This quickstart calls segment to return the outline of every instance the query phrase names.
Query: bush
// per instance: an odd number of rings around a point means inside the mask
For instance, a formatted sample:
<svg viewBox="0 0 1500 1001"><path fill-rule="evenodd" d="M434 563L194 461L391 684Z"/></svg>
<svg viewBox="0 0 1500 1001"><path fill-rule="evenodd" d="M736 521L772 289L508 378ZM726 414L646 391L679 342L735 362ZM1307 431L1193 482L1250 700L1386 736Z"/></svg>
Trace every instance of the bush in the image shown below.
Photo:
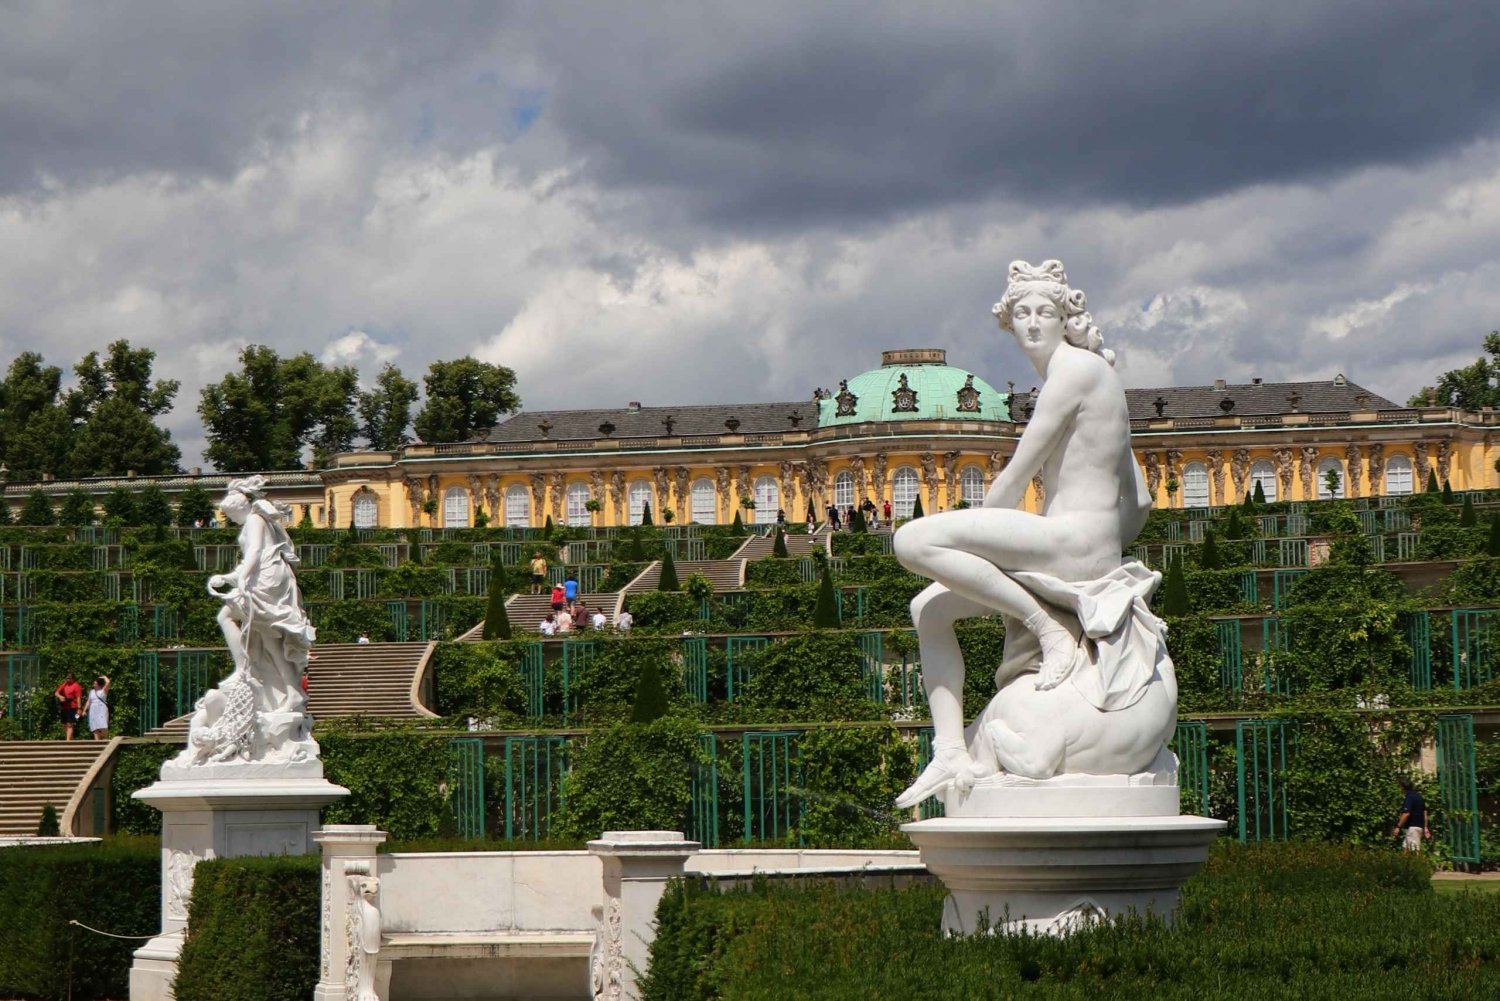
<svg viewBox="0 0 1500 1001"><path fill-rule="evenodd" d="M666 550L662 559L657 590L661 592L680 592L680 585L676 571L674 558L670 550Z"/></svg>
<svg viewBox="0 0 1500 1001"><path fill-rule="evenodd" d="M352 794L324 809L323 823L373 823L396 839L408 840L435 836L447 811L443 789L447 779L447 736L427 733L411 728L390 728L377 733L363 734L323 730L319 734L326 777L330 782L347 787Z"/></svg>
<svg viewBox="0 0 1500 1001"><path fill-rule="evenodd" d="M523 644L503 641L477 643L442 642L435 649L432 662L436 710L443 717L477 717L491 727L504 726L518 722L526 716L528 709L525 685L519 670Z"/></svg>
<svg viewBox="0 0 1500 1001"><path fill-rule="evenodd" d="M812 626L817 629L836 629L840 624L840 616L834 593L830 570L826 567L822 571L818 587L816 603L812 618Z"/></svg>
<svg viewBox="0 0 1500 1001"><path fill-rule="evenodd" d="M766 557L747 562L746 566L745 581L747 587L795 586L802 583L798 560Z"/></svg>
<svg viewBox="0 0 1500 1001"><path fill-rule="evenodd" d="M498 581L491 585L489 592L482 636L483 640L509 640L513 634L506 607L506 593Z"/></svg>
<svg viewBox="0 0 1500 1001"><path fill-rule="evenodd" d="M805 731L798 741L804 786L796 832L808 843L822 847L863 846L897 835L900 824L910 820L909 812L894 811L894 798L915 779L915 757L912 746L891 725L874 727L824 728Z"/></svg>
<svg viewBox="0 0 1500 1001"><path fill-rule="evenodd" d="M860 650L852 634L840 632L821 632L795 635L771 643L752 657L749 664L750 677L742 697L749 706L797 712L805 720L871 718L872 708L865 693Z"/></svg>
<svg viewBox="0 0 1500 1001"><path fill-rule="evenodd" d="M115 838L103 843L0 849L0 981L0 996L51 999L125 998L128 993L128 972L137 941L94 936L71 928L67 922L73 918L110 933L133 936L152 933L160 924L161 847L154 839Z"/></svg>
<svg viewBox="0 0 1500 1001"><path fill-rule="evenodd" d="M564 784L564 805L550 832L560 838L596 839L605 830L682 830L690 803L693 766L707 761L699 745L699 729L694 722L678 717L665 717L650 723L623 723L592 732L585 741L573 744L572 766Z"/></svg>
<svg viewBox="0 0 1500 1001"><path fill-rule="evenodd" d="M176 1001L301 1001L311 996L318 979L320 936L320 859L314 856L204 860L197 865L189 914L189 932L182 949L174 991Z"/></svg>
<svg viewBox="0 0 1500 1001"><path fill-rule="evenodd" d="M159 779L161 765L179 752L182 748L176 744L156 743L123 745L117 749L110 788L112 808L112 828L117 834L132 835L160 835L162 811L131 798L131 793L150 785Z"/></svg>
<svg viewBox="0 0 1500 1001"><path fill-rule="evenodd" d="M1220 844L1203 873L1188 882L1176 928L1154 919L1122 919L1063 937L999 935L946 940L939 931L945 890L935 884L894 891L852 888L845 884L765 881L726 893L696 881L674 881L657 909L658 930L641 993L645 1001L704 1001L711 998L840 999L845 998L1161 998L1236 1001L1247 998L1402 1001L1410 997L1485 997L1500 991L1489 894L1446 897L1431 892L1427 867L1418 859L1393 853L1295 844L1245 848Z"/></svg>

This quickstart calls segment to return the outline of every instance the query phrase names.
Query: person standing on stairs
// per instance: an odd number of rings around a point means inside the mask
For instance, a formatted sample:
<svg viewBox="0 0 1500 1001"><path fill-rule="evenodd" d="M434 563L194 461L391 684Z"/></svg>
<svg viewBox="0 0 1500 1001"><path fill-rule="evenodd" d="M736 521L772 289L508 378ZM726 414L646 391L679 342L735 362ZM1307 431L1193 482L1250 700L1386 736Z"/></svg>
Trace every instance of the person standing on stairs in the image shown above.
<svg viewBox="0 0 1500 1001"><path fill-rule="evenodd" d="M106 740L108 736L109 716L107 697L110 686L109 676L102 675L95 679L94 686L88 693L87 714L88 725L94 740Z"/></svg>
<svg viewBox="0 0 1500 1001"><path fill-rule="evenodd" d="M530 565L531 581L530 593L539 594L543 592L548 571L548 563L540 551L535 551Z"/></svg>
<svg viewBox="0 0 1500 1001"><path fill-rule="evenodd" d="M568 571L563 585L564 591L564 598L566 603L571 606L577 601L579 592L579 585L574 572Z"/></svg>
<svg viewBox="0 0 1500 1001"><path fill-rule="evenodd" d="M66 742L74 739L76 726L85 691L73 673L69 671L64 682L58 686L54 693L59 705Z"/></svg>

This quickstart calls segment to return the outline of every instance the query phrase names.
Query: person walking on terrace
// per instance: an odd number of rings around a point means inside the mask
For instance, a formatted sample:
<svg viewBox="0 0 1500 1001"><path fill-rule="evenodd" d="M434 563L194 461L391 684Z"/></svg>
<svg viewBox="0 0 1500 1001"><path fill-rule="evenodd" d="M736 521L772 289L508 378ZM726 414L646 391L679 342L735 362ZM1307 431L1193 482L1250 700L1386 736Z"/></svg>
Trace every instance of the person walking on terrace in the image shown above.
<svg viewBox="0 0 1500 1001"><path fill-rule="evenodd" d="M84 698L84 690L73 673L69 671L64 682L59 685L53 694L59 704L66 742L74 739L76 726Z"/></svg>
<svg viewBox="0 0 1500 1001"><path fill-rule="evenodd" d="M1413 852L1420 851L1424 837L1431 839L1431 830L1427 823L1425 801L1421 793L1415 789L1410 779L1403 776L1398 780L1404 795L1400 815L1393 835L1403 837L1403 850Z"/></svg>
<svg viewBox="0 0 1500 1001"><path fill-rule="evenodd" d="M566 576L563 587L564 589L564 598L567 604L572 605L577 601L579 594L579 585L574 572L569 571Z"/></svg>
<svg viewBox="0 0 1500 1001"><path fill-rule="evenodd" d="M109 714L107 696L110 686L109 676L102 675L95 679L94 686L88 693L87 706L87 715L88 725L94 740L104 740L108 738Z"/></svg>

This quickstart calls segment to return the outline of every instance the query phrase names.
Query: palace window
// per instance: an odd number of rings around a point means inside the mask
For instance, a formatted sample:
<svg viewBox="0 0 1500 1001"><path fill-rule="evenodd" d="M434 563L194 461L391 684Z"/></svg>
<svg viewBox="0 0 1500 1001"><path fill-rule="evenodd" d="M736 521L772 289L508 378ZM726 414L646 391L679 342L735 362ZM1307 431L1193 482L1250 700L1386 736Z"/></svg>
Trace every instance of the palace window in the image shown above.
<svg viewBox="0 0 1500 1001"><path fill-rule="evenodd" d="M979 466L973 465L966 465L960 472L960 497L971 507L979 507L984 499L985 491L983 470Z"/></svg>
<svg viewBox="0 0 1500 1001"><path fill-rule="evenodd" d="M768 475L757 477L754 483L755 524L771 524L775 522L780 503L779 488L775 477Z"/></svg>
<svg viewBox="0 0 1500 1001"><path fill-rule="evenodd" d="M833 491L833 503L839 510L841 514L854 504L855 490L854 478L852 472L845 470L837 474L834 480Z"/></svg>
<svg viewBox="0 0 1500 1001"><path fill-rule="evenodd" d="M1188 462L1182 469L1182 490L1183 506L1187 508L1207 508L1210 502L1208 468L1203 462Z"/></svg>
<svg viewBox="0 0 1500 1001"><path fill-rule="evenodd" d="M919 475L913 467L903 466L896 470L892 479L892 496L893 518L898 519L911 518L919 492Z"/></svg>
<svg viewBox="0 0 1500 1001"><path fill-rule="evenodd" d="M1259 484L1266 502L1271 503L1275 502L1277 498L1277 480L1275 468L1272 462L1265 460L1257 460L1251 464L1247 489L1253 494L1256 485Z"/></svg>
<svg viewBox="0 0 1500 1001"><path fill-rule="evenodd" d="M1316 491L1318 499L1324 500L1333 499L1340 499L1346 496L1343 465L1341 461L1334 457L1326 457L1317 465L1316 484ZM1331 472L1337 475L1336 488L1330 492L1328 482L1328 475Z"/></svg>
<svg viewBox="0 0 1500 1001"><path fill-rule="evenodd" d="M568 485L565 492L565 509L567 524L572 527L586 527L591 525L592 521L591 514L586 507L590 497L589 486L582 482L573 482Z"/></svg>
<svg viewBox="0 0 1500 1001"><path fill-rule="evenodd" d="M455 486L449 488L444 494L442 509L442 523L444 528L469 526L469 501L467 492L463 487Z"/></svg>
<svg viewBox="0 0 1500 1001"><path fill-rule="evenodd" d="M1412 462L1407 456L1398 454L1390 457L1387 461L1385 469L1384 492L1388 495L1410 495L1413 491L1414 479Z"/></svg>
<svg viewBox="0 0 1500 1001"><path fill-rule="evenodd" d="M526 527L530 525L530 493L527 487L521 484L514 484L506 489L504 501L505 527Z"/></svg>
<svg viewBox="0 0 1500 1001"><path fill-rule="evenodd" d="M371 492L363 491L356 495L353 504L353 518L354 526L359 529L376 528L378 519L376 498Z"/></svg>
<svg viewBox="0 0 1500 1001"><path fill-rule="evenodd" d="M717 523L717 500L716 491L713 481L707 478L702 478L693 482L690 493L691 503L690 521L708 526Z"/></svg>
<svg viewBox="0 0 1500 1001"><path fill-rule="evenodd" d="M645 507L652 502L653 492L651 482L643 480L638 480L631 483L628 488L628 525L638 525L642 523ZM658 513L652 503L652 509L653 522L657 521Z"/></svg>

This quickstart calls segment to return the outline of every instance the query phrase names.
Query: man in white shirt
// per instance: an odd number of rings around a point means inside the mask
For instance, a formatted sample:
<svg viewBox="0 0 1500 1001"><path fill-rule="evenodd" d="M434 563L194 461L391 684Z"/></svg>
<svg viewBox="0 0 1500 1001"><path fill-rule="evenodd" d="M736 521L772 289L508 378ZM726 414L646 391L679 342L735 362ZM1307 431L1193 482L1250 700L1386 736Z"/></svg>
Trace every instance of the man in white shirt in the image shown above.
<svg viewBox="0 0 1500 1001"><path fill-rule="evenodd" d="M601 630L605 628L607 624L607 619L602 611L597 609L592 613L591 622L591 628L595 630Z"/></svg>
<svg viewBox="0 0 1500 1001"><path fill-rule="evenodd" d="M629 633L633 625L633 617L628 610L623 610L616 620L616 627L620 632Z"/></svg>
<svg viewBox="0 0 1500 1001"><path fill-rule="evenodd" d="M550 637L556 634L556 618L554 613L549 613L541 621L538 628L543 635Z"/></svg>
<svg viewBox="0 0 1500 1001"><path fill-rule="evenodd" d="M356 642L360 645L369 645L370 640L367 632L362 632L359 636Z"/></svg>

